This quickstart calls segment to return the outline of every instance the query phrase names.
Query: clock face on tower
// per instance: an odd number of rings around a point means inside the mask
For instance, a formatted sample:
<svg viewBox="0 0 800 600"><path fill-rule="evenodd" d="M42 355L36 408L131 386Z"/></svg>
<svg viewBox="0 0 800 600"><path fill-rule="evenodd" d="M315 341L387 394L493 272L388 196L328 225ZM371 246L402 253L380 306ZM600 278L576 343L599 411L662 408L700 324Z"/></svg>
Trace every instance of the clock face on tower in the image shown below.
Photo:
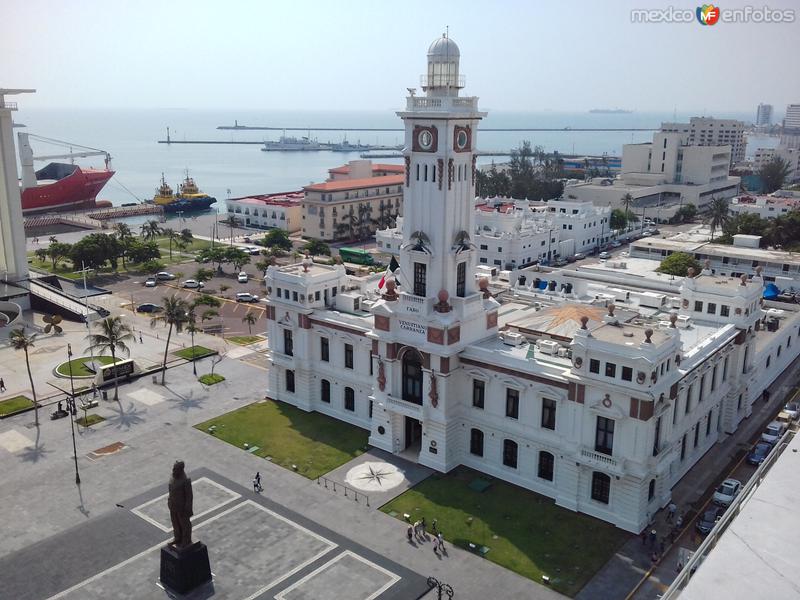
<svg viewBox="0 0 800 600"><path fill-rule="evenodd" d="M466 127L458 126L454 126L453 148L455 152L467 152L471 151L471 127L467 126Z"/></svg>
<svg viewBox="0 0 800 600"><path fill-rule="evenodd" d="M438 132L436 127L432 126L415 126L413 133L413 151L418 152L436 152L438 143Z"/></svg>

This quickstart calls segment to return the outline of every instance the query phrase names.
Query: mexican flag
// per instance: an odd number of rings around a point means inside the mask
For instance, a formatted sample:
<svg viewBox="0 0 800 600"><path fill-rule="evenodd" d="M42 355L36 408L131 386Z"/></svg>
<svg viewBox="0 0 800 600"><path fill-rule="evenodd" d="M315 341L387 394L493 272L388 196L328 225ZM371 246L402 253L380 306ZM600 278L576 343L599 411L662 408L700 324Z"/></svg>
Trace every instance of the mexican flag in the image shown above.
<svg viewBox="0 0 800 600"><path fill-rule="evenodd" d="M396 276L396 272L399 272L399 264L394 256L392 256L390 263L387 269L380 280L378 284L378 288L383 289L387 278L390 276L395 276L395 281L399 287L400 283Z"/></svg>

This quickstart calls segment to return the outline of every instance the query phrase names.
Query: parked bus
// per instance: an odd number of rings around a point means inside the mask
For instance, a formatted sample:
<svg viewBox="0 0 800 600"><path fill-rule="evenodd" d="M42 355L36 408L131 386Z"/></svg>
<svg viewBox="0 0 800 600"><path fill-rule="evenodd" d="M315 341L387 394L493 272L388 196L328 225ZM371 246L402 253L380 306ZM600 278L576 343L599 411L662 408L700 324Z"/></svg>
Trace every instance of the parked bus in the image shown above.
<svg viewBox="0 0 800 600"><path fill-rule="evenodd" d="M373 256L368 252L366 250L354 248L339 248L339 255L344 262L371 266L375 264Z"/></svg>

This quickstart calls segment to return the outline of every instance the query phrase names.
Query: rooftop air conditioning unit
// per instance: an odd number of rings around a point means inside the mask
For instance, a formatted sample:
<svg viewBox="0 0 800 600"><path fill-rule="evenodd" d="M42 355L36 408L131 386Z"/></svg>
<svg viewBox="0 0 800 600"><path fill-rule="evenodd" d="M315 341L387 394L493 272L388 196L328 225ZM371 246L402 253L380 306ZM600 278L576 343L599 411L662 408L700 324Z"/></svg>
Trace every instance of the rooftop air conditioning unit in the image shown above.
<svg viewBox="0 0 800 600"><path fill-rule="evenodd" d="M523 344L526 338L521 334L517 332L511 331L505 331L500 333L500 337L502 342L507 345L512 346L519 346Z"/></svg>
<svg viewBox="0 0 800 600"><path fill-rule="evenodd" d="M557 352L558 356L562 358L566 358L568 356L569 352L569 348L562 346L560 347L559 347Z"/></svg>
<svg viewBox="0 0 800 600"><path fill-rule="evenodd" d="M560 346L558 342L551 340L540 340L537 344L540 351L545 354L552 355L556 354Z"/></svg>
<svg viewBox="0 0 800 600"><path fill-rule="evenodd" d="M689 328L691 321L691 317L688 315L678 315L676 323L676 326L680 328Z"/></svg>

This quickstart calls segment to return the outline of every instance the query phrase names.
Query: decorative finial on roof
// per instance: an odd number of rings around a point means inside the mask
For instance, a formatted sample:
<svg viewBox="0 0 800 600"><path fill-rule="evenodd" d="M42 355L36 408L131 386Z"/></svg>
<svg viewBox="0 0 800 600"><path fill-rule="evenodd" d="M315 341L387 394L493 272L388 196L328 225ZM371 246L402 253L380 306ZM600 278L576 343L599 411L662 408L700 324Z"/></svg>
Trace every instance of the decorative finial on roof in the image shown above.
<svg viewBox="0 0 800 600"><path fill-rule="evenodd" d="M687 277L689 278L693 278L695 274L695 270L694 267L689 266L687 270Z"/></svg>
<svg viewBox="0 0 800 600"><path fill-rule="evenodd" d="M588 329L587 325L589 320L588 316L584 315L580 318L581 325L581 329L586 330Z"/></svg>
<svg viewBox="0 0 800 600"><path fill-rule="evenodd" d="M613 317L614 317L614 312L616 307L614 303L612 302L607 305L608 312L608 316Z"/></svg>
<svg viewBox="0 0 800 600"><path fill-rule="evenodd" d="M645 330L645 343L652 343L651 338L653 334L653 329L649 328Z"/></svg>
<svg viewBox="0 0 800 600"><path fill-rule="evenodd" d="M676 324L678 317L679 316L675 313L671 313L669 319L669 320L671 324L671 328L676 328Z"/></svg>
<svg viewBox="0 0 800 600"><path fill-rule="evenodd" d="M747 284L747 278L748 280L747 274L742 274L740 278L741 280L741 286L746 286Z"/></svg>

